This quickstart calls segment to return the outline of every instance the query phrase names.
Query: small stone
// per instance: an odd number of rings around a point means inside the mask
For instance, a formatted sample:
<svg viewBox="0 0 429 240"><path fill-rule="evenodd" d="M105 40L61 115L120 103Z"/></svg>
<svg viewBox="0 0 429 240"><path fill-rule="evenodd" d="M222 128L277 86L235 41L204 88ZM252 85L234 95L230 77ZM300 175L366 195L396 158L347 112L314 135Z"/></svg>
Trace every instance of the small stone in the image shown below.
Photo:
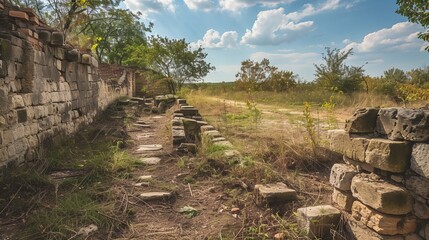
<svg viewBox="0 0 429 240"><path fill-rule="evenodd" d="M352 179L351 189L353 196L361 201L365 204L383 213L395 215L402 215L411 212L413 204L413 199L410 193L406 189L396 186L378 178L377 176L369 174L358 174Z"/></svg>
<svg viewBox="0 0 429 240"><path fill-rule="evenodd" d="M233 214L238 214L240 212L240 208L231 208L230 212Z"/></svg>
<svg viewBox="0 0 429 240"><path fill-rule="evenodd" d="M228 148L232 148L234 147L231 142L227 141L217 141L219 142L214 142L213 145L221 146L224 147Z"/></svg>
<svg viewBox="0 0 429 240"><path fill-rule="evenodd" d="M212 131L216 129L211 125L205 125L200 127L201 133L203 133L207 131Z"/></svg>
<svg viewBox="0 0 429 240"><path fill-rule="evenodd" d="M172 194L169 192L148 192L146 193L142 193L138 196L143 200L145 201L149 201L162 200L167 199L172 197Z"/></svg>
<svg viewBox="0 0 429 240"><path fill-rule="evenodd" d="M147 187L151 184L148 182L138 182L140 183L135 183L134 186L139 187L143 187L141 186Z"/></svg>
<svg viewBox="0 0 429 240"><path fill-rule="evenodd" d="M283 240L284 238L284 233L277 233L274 235L274 239Z"/></svg>
<svg viewBox="0 0 429 240"><path fill-rule="evenodd" d="M151 180L153 178L152 175L142 175L144 176L139 176L138 179L140 180L144 180L142 181L147 180Z"/></svg>
<svg viewBox="0 0 429 240"><path fill-rule="evenodd" d="M188 153L196 154L197 152L197 145L192 143L181 143L177 150L180 151Z"/></svg>
<svg viewBox="0 0 429 240"><path fill-rule="evenodd" d="M283 183L277 183L265 184L263 185L259 184L255 185L254 192L255 201L257 205L261 206L275 204L281 204L293 201L297 199L297 195L295 190L289 188Z"/></svg>
<svg viewBox="0 0 429 240"><path fill-rule="evenodd" d="M140 145L136 151L138 152L153 151L158 151L163 149L163 146L159 144L152 144L150 145Z"/></svg>
<svg viewBox="0 0 429 240"><path fill-rule="evenodd" d="M302 230L307 233L309 237L324 238L328 238L330 235L331 229L335 229L338 227L341 215L341 212L337 209L329 205L322 205L320 206L309 207L301 208L297 209L297 215L298 227Z"/></svg>
<svg viewBox="0 0 429 240"><path fill-rule="evenodd" d="M329 182L336 188L345 191L350 191L351 181L352 183L352 178L358 173L354 167L350 165L344 164L334 164L331 170L331 172Z"/></svg>
<svg viewBox="0 0 429 240"><path fill-rule="evenodd" d="M156 165L160 163L161 159L157 157L146 157L148 158L143 158L139 159L139 163L140 162L144 164L151 165Z"/></svg>

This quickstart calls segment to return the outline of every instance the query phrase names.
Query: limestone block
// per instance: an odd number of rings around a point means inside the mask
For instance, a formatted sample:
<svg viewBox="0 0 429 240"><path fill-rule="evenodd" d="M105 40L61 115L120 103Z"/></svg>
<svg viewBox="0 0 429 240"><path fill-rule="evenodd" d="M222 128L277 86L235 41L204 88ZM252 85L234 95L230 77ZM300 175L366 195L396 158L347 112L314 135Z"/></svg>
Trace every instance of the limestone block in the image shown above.
<svg viewBox="0 0 429 240"><path fill-rule="evenodd" d="M349 146L351 140L349 134L344 130L340 129L336 129L334 130L329 130L328 133L328 137L330 144L330 149L335 152L342 154L344 154L346 148L348 148L348 144Z"/></svg>
<svg viewBox="0 0 429 240"><path fill-rule="evenodd" d="M3 133L3 145L7 145L13 142L14 140L13 131L11 130L4 130Z"/></svg>
<svg viewBox="0 0 429 240"><path fill-rule="evenodd" d="M429 144L425 143L415 143L413 146L411 156L411 161L410 159L411 165L411 169L420 175L424 177L429 178Z"/></svg>
<svg viewBox="0 0 429 240"><path fill-rule="evenodd" d="M15 18L17 18L29 21L29 17L28 14L22 11L14 11L10 10L9 12L9 16Z"/></svg>
<svg viewBox="0 0 429 240"><path fill-rule="evenodd" d="M377 108L362 108L356 110L351 119L346 121L345 130L350 133L370 133L374 132L376 124L377 116L379 109Z"/></svg>
<svg viewBox="0 0 429 240"><path fill-rule="evenodd" d="M9 104L8 89L5 87L0 87L0 113L4 113L8 112L9 108Z"/></svg>
<svg viewBox="0 0 429 240"><path fill-rule="evenodd" d="M332 201L336 206L345 211L350 212L351 210L354 199L354 198L350 192L338 190L335 187L332 195Z"/></svg>
<svg viewBox="0 0 429 240"><path fill-rule="evenodd" d="M413 209L414 215L420 219L429 219L429 206L426 202L425 199L418 199L420 200L415 200L413 207Z"/></svg>
<svg viewBox="0 0 429 240"><path fill-rule="evenodd" d="M53 51L55 51L54 54L55 58L60 59L58 60L63 60L65 57L65 49L63 48L58 47Z"/></svg>
<svg viewBox="0 0 429 240"><path fill-rule="evenodd" d="M197 121L192 119L184 118L183 120L182 118L184 128L185 130L186 138L191 139L189 140L194 140L198 139L199 133L199 127Z"/></svg>
<svg viewBox="0 0 429 240"><path fill-rule="evenodd" d="M17 109L17 115L18 123L23 123L27 121L27 110L24 108L20 109Z"/></svg>
<svg viewBox="0 0 429 240"><path fill-rule="evenodd" d="M176 119L172 119L172 126L183 126L183 124L182 120Z"/></svg>
<svg viewBox="0 0 429 240"><path fill-rule="evenodd" d="M357 221L347 214L345 214L347 219L347 221L345 221L345 239L350 240L363 240L361 239L368 240L404 240L404 239L403 235L396 235L392 236L380 234L369 228L366 225L359 221Z"/></svg>
<svg viewBox="0 0 429 240"><path fill-rule="evenodd" d="M410 161L411 153L411 146L409 143L401 141L395 141L384 139L371 139L367 148L365 158L365 162L377 168L391 172L398 173L403 172L408 169Z"/></svg>
<svg viewBox="0 0 429 240"><path fill-rule="evenodd" d="M198 109L194 108L181 108L179 112L183 114L186 117L190 117L195 116L199 114Z"/></svg>
<svg viewBox="0 0 429 240"><path fill-rule="evenodd" d="M347 157L353 160L364 162L365 160L365 153L371 139L358 137L359 138L352 138L351 137L350 142L346 142L349 143L345 145L344 154Z"/></svg>
<svg viewBox="0 0 429 240"><path fill-rule="evenodd" d="M232 143L228 141L219 141L217 142L213 142L213 145L228 148L226 149L230 149L234 147Z"/></svg>
<svg viewBox="0 0 429 240"><path fill-rule="evenodd" d="M182 105L187 104L186 99L176 99L176 103L177 105L181 105L182 103Z"/></svg>
<svg viewBox="0 0 429 240"><path fill-rule="evenodd" d="M341 215L341 212L337 209L329 205L323 205L319 206L301 208L297 209L297 215L298 227L309 235L310 238L330 238L330 229L335 229L338 227Z"/></svg>
<svg viewBox="0 0 429 240"><path fill-rule="evenodd" d="M51 44L55 46L62 46L64 43L64 34L61 32L52 32L51 37Z"/></svg>
<svg viewBox="0 0 429 240"><path fill-rule="evenodd" d="M353 166L345 164L334 164L331 170L329 182L336 188L345 191L350 191L352 179L358 173L356 169Z"/></svg>
<svg viewBox="0 0 429 240"><path fill-rule="evenodd" d="M93 67L98 68L99 64L97 59L93 57L92 56L91 62L92 66L95 66Z"/></svg>
<svg viewBox="0 0 429 240"><path fill-rule="evenodd" d="M201 133L203 133L207 131L217 130L211 125L205 125L200 127Z"/></svg>
<svg viewBox="0 0 429 240"><path fill-rule="evenodd" d="M410 192L403 188L396 186L385 181L379 178L373 174L358 174L352 179L351 189L353 196L365 204L383 213L397 215L402 215L411 212L413 204L413 199Z"/></svg>
<svg viewBox="0 0 429 240"><path fill-rule="evenodd" d="M0 78L4 78L8 76L8 65L6 61L0 59Z"/></svg>
<svg viewBox="0 0 429 240"><path fill-rule="evenodd" d="M222 137L222 135L219 131L215 130L209 130L211 131L206 131L203 133L202 134L203 138L205 138L211 140L215 138Z"/></svg>
<svg viewBox="0 0 429 240"><path fill-rule="evenodd" d="M397 123L392 134L389 138L395 140L405 139L405 140L417 142L423 142L429 140L429 110L417 109L398 109L397 116Z"/></svg>
<svg viewBox="0 0 429 240"><path fill-rule="evenodd" d="M386 135L391 136L395 127L397 123L397 117L396 119L397 112L397 108L383 108L381 109L380 109L377 117L376 128L376 132ZM395 140L395 136L394 138L391 140Z"/></svg>
<svg viewBox="0 0 429 240"><path fill-rule="evenodd" d="M295 190L288 188L284 183L278 182L279 183L263 184L259 184L255 185L254 192L254 198L257 205L262 206L280 204L288 203L297 199L297 195Z"/></svg>
<svg viewBox="0 0 429 240"><path fill-rule="evenodd" d="M79 61L79 57L80 55L78 50L76 49L71 49L73 50L66 51L65 58L67 61L71 62L75 62Z"/></svg>
<svg viewBox="0 0 429 240"><path fill-rule="evenodd" d="M429 180L425 178L418 176L406 176L405 183L405 185L407 189L425 199L429 199Z"/></svg>
<svg viewBox="0 0 429 240"><path fill-rule="evenodd" d="M415 216L396 216L385 214L380 213L366 206L362 203L358 201L354 201L352 208L352 217L356 220L361 222L378 233L387 235L391 235L406 234L412 233L416 230L417 224Z"/></svg>

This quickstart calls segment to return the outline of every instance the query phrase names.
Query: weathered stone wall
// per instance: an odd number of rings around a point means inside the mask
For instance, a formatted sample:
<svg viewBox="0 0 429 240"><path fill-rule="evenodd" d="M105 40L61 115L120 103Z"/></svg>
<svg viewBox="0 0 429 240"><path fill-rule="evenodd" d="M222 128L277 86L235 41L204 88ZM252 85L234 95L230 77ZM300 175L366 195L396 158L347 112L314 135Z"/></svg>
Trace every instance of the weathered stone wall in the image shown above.
<svg viewBox="0 0 429 240"><path fill-rule="evenodd" d="M35 15L31 9L25 9L12 6L4 0L0 0L0 167L12 162L21 162L36 158L36 149L47 139L60 134L73 134L81 124L87 124L92 122L97 113L118 97L125 95L131 95L133 91L133 74L125 72L115 81L106 81L99 77L98 61L89 54L83 54L64 43L64 34L48 27Z"/></svg>
<svg viewBox="0 0 429 240"><path fill-rule="evenodd" d="M346 229L351 239L429 239L429 109L415 109L393 108L382 109L374 108L358 109L351 119L346 122L345 130L333 130L329 132L331 149L344 155L344 163L334 165L331 171L330 181L334 188L332 199L333 203L342 210L347 218Z"/></svg>

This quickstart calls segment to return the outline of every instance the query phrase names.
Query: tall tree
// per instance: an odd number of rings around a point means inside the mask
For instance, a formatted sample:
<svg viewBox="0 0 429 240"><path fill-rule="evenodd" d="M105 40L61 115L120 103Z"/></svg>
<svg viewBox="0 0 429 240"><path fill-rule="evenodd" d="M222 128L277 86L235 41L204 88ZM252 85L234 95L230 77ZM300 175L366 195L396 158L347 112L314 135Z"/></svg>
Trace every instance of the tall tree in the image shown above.
<svg viewBox="0 0 429 240"><path fill-rule="evenodd" d="M108 9L110 10L102 11L93 16L92 20L78 26L77 33L82 33L86 36L90 37L89 45L95 53L100 61L122 64L123 60L128 57L130 53L126 49L127 46L134 45L146 44L146 32L150 32L153 25L151 22L148 26L139 21L139 15L133 14L131 11L123 9Z"/></svg>
<svg viewBox="0 0 429 240"><path fill-rule="evenodd" d="M352 48L346 51L342 51L338 49L334 49L326 48L326 54L322 54L325 64L315 65L316 69L315 78L316 76L316 82L322 86L330 89L336 91L348 92L352 92L360 89L364 78L363 72L364 74L363 66L359 67L349 66L345 64L346 59L352 54Z"/></svg>
<svg viewBox="0 0 429 240"><path fill-rule="evenodd" d="M384 72L384 78L388 81L392 81L398 83L404 83L407 81L407 77L404 71L400 69L394 68L392 68L385 71Z"/></svg>
<svg viewBox="0 0 429 240"><path fill-rule="evenodd" d="M204 49L200 47L194 50L190 48L189 44L183 39L169 39L164 37L155 36L150 38L147 45L143 44L139 45L129 46L130 56L125 62L128 64L144 67L148 67L157 72L163 75L164 79L166 82L171 93L175 94L182 87L185 82L195 82L201 80L211 71L215 69L211 64L204 61L208 54L203 51Z"/></svg>
<svg viewBox="0 0 429 240"><path fill-rule="evenodd" d="M429 4L427 0L396 0L399 7L396 12L408 18L410 22L418 23L425 28L424 32L419 33L418 37L425 41L429 42ZM427 51L429 51L429 44L426 48Z"/></svg>

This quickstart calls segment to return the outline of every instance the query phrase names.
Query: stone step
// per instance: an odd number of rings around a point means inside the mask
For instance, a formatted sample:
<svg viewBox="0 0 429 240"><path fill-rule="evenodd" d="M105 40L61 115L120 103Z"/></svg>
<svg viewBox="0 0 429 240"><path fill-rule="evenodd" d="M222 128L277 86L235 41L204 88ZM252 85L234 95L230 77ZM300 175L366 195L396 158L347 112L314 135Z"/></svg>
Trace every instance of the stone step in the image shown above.
<svg viewBox="0 0 429 240"><path fill-rule="evenodd" d="M143 176L139 176L138 179L138 180L142 180L145 181L153 179L153 176L151 175L141 175Z"/></svg>
<svg viewBox="0 0 429 240"><path fill-rule="evenodd" d="M163 149L163 146L159 144L151 144L149 145L140 145L136 151L139 152L156 151L158 151Z"/></svg>
<svg viewBox="0 0 429 240"><path fill-rule="evenodd" d="M288 188L284 183L280 183L263 184L265 185L259 184L255 185L254 192L255 201L257 205L262 206L287 203L293 201L297 199L297 195L295 190Z"/></svg>
<svg viewBox="0 0 429 240"><path fill-rule="evenodd" d="M137 161L139 162L147 165L156 165L160 163L161 159L157 157L146 157L145 158L141 158Z"/></svg>
<svg viewBox="0 0 429 240"><path fill-rule="evenodd" d="M307 233L310 238L314 238L330 239L330 231L338 228L339 223L341 216L341 212L333 206L329 205L319 205L321 206L316 206L301 208L297 209L297 217L298 225L299 229Z"/></svg>
<svg viewBox="0 0 429 240"><path fill-rule="evenodd" d="M133 124L133 126L141 128L150 128L151 126L147 124L144 124L137 123Z"/></svg>

